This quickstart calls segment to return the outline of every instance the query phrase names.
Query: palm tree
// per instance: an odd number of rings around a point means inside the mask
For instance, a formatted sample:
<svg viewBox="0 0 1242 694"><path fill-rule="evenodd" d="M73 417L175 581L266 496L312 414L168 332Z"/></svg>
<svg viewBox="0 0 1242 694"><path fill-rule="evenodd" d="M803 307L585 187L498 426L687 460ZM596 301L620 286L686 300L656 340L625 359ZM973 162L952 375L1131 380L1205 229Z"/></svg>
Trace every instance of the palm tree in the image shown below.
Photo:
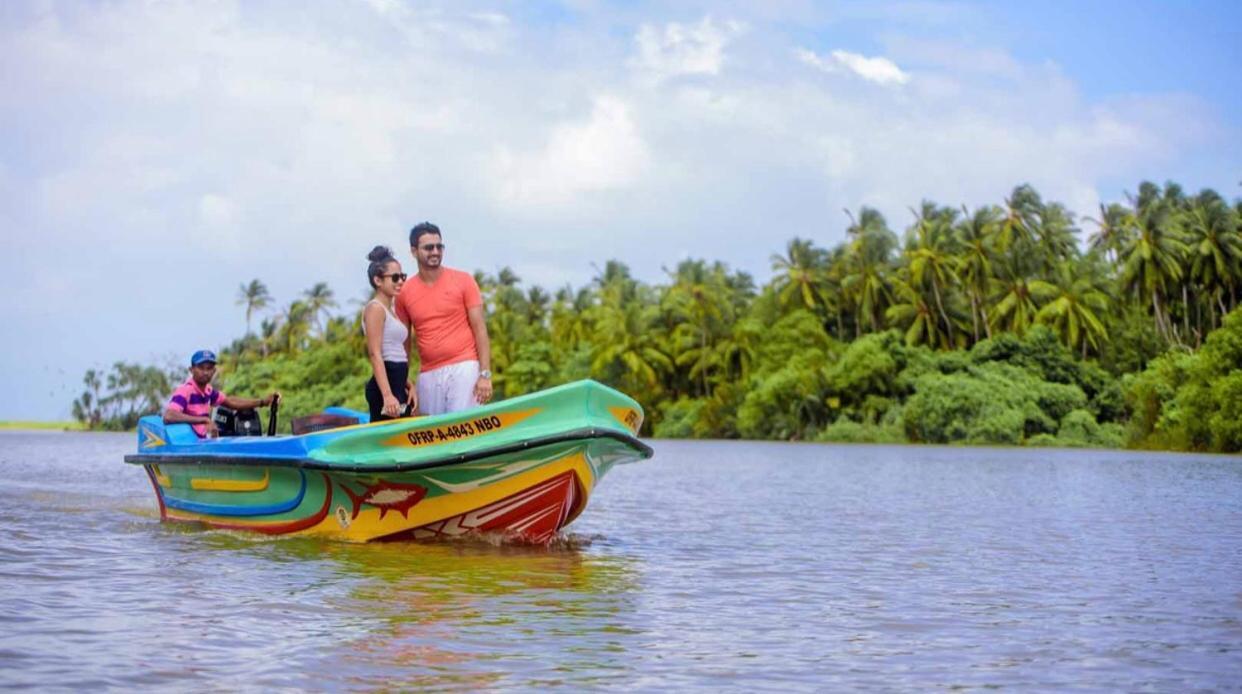
<svg viewBox="0 0 1242 694"><path fill-rule="evenodd" d="M1057 202L1039 206L1037 224L1034 229L1035 236L1043 271L1046 276L1051 276L1062 261L1076 257L1078 253L1077 237L1078 229L1074 226L1072 214Z"/></svg>
<svg viewBox="0 0 1242 694"><path fill-rule="evenodd" d="M827 304L827 298L824 293L825 285L825 268L827 256L826 252L816 247L812 241L796 237L787 243L785 255L773 254L771 258L772 269L776 274L773 280L782 307L788 309L795 304L800 304L813 312Z"/></svg>
<svg viewBox="0 0 1242 694"><path fill-rule="evenodd" d="M846 300L854 307L856 336L861 335L864 323L873 332L881 329L881 317L891 301L892 294L890 289L891 255L896 243L896 236L886 230L881 233L867 233L859 236L849 245L844 263L844 276L841 283Z"/></svg>
<svg viewBox="0 0 1242 694"><path fill-rule="evenodd" d="M1218 315L1223 316L1236 305L1236 288L1242 278L1242 235L1239 231L1237 219L1232 210L1215 191L1205 190L1193 199L1180 220L1188 245L1190 263L1187 275L1204 292L1208 307L1211 329L1218 326Z"/></svg>
<svg viewBox="0 0 1242 694"><path fill-rule="evenodd" d="M1102 202L1099 206L1100 214L1098 218L1086 218L1098 227L1097 232L1089 237L1090 249L1102 252L1110 264L1114 264L1122 249L1127 243L1127 233L1129 229L1126 223L1127 211L1124 206L1116 203L1106 206Z"/></svg>
<svg viewBox="0 0 1242 694"><path fill-rule="evenodd" d="M251 335L251 320L253 313L268 306L272 298L265 284L256 278L245 284L240 285L236 305L245 305L246 329L246 335Z"/></svg>
<svg viewBox="0 0 1242 694"><path fill-rule="evenodd" d="M1128 242L1121 252L1123 287L1142 300L1150 302L1157 331L1169 341L1175 338L1174 329L1168 318L1166 305L1169 289L1182 278L1180 259L1187 249L1178 236L1171 205L1157 193L1153 193L1154 186L1146 182L1140 186L1139 198L1131 198L1133 208L1126 217L1126 223L1130 229Z"/></svg>
<svg viewBox="0 0 1242 694"><path fill-rule="evenodd" d="M680 262L675 272L669 273L673 283L665 294L663 304L675 322L671 337L677 346L675 362L680 366L690 366L688 377L692 383L697 379L699 384L698 393L702 396L709 395L708 376L716 370L714 345L718 331L713 328L732 323L731 305L726 301L729 297L724 266L718 263L710 270L703 260L687 260Z"/></svg>
<svg viewBox="0 0 1242 694"><path fill-rule="evenodd" d="M526 312L526 319L531 326L536 326L546 332L546 323L551 297L540 286L533 286L528 290L525 298Z"/></svg>
<svg viewBox="0 0 1242 694"><path fill-rule="evenodd" d="M951 338L953 327L945 310L943 295L946 289L960 281L954 268L953 247L955 240L951 230L957 213L949 208L939 209L929 201L924 201L919 211L911 211L915 216L915 224L911 229L906 251L911 285L919 287L930 286L944 333Z"/></svg>
<svg viewBox="0 0 1242 694"><path fill-rule="evenodd" d="M592 332L590 325L590 310L595 302L595 296L589 288L581 288L575 292L570 286L558 290L551 310L550 327L550 337L555 353L562 354L572 353L582 345L587 343Z"/></svg>
<svg viewBox="0 0 1242 694"><path fill-rule="evenodd" d="M260 327L260 345L261 353L265 358L275 345L282 322L282 316L277 316L272 318L262 320Z"/></svg>
<svg viewBox="0 0 1242 694"><path fill-rule="evenodd" d="M998 247L1005 252L1015 246L1033 242L1035 237L1034 229L1038 212L1042 204L1039 194L1027 183L1015 188L1004 201L1004 211L997 239Z"/></svg>
<svg viewBox="0 0 1242 694"><path fill-rule="evenodd" d="M1033 260L1010 257L997 265L998 276L991 302L992 327L1009 331L1022 336L1034 321L1040 306L1057 293L1056 287L1048 282L1033 278L1030 271Z"/></svg>
<svg viewBox="0 0 1242 694"><path fill-rule="evenodd" d="M599 306L595 308L596 350L592 363L592 372L606 376L616 373L620 380L622 388L628 392L657 394L662 388L662 375L673 371L673 361L662 348L660 334L652 329L657 319L658 307L643 300L621 302L610 296Z"/></svg>
<svg viewBox="0 0 1242 694"><path fill-rule="evenodd" d="M1036 320L1051 327L1071 349L1078 348L1084 360L1087 355L1088 347L1098 352L1101 343L1109 338L1101 318L1109 309L1108 295L1099 281L1088 273L1076 272L1071 262L1062 262L1057 268L1054 297L1037 311Z"/></svg>
<svg viewBox="0 0 1242 694"><path fill-rule="evenodd" d="M280 328L282 346L291 354L299 351L306 343L314 315L309 304L300 300L294 300L286 310L283 323Z"/></svg>
<svg viewBox="0 0 1242 694"><path fill-rule="evenodd" d="M916 285L899 278L893 280L894 303L886 309L886 315L888 322L896 327L903 329L906 343L910 345L926 344L934 348L948 349L952 346L950 336L944 329L934 297L926 295L918 289Z"/></svg>
<svg viewBox="0 0 1242 694"><path fill-rule="evenodd" d="M963 207L964 218L958 228L960 250L957 259L957 272L970 302L973 340L979 342L981 325L987 336L991 338L991 328L989 323L985 299L989 293L994 274L993 265L996 259L995 240L1000 225L1001 211L992 205L978 208L972 215Z"/></svg>
<svg viewBox="0 0 1242 694"><path fill-rule="evenodd" d="M723 379L744 385L748 383L760 345L764 337L764 329L760 322L752 318L744 318L732 326L731 330L719 340L716 346L717 353L716 362L723 367Z"/></svg>
<svg viewBox="0 0 1242 694"><path fill-rule="evenodd" d="M322 334L322 329L320 321L320 313L326 313L329 308L337 307L333 292L325 282L318 282L311 288L303 292L306 308L309 313L310 319L318 331Z"/></svg>

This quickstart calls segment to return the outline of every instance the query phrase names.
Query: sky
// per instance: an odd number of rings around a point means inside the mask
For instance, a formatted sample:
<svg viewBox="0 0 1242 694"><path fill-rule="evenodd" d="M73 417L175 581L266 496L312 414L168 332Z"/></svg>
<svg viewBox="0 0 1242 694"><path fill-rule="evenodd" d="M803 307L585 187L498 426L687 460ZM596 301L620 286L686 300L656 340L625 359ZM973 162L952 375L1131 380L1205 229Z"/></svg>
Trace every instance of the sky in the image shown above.
<svg viewBox="0 0 1242 694"><path fill-rule="evenodd" d="M404 0L15 2L0 3L0 325L0 419L67 419L85 371L121 360L160 364L184 362L198 347L223 347L246 331L238 286L258 277L283 307L316 282L328 282L345 310L366 293L366 254L374 244L391 245L410 271L407 230L427 219L443 228L447 264L471 271L511 267L528 287L583 286L610 258L624 262L643 282L660 283L682 258L718 259L764 283L771 277L771 257L797 236L829 248L843 239L848 210L875 206L899 232L923 198L953 206L995 204L1021 182L1086 217L1146 180L1178 182L1191 192L1210 186L1232 200L1242 194L1242 2L763 1L759 2L408 2Z"/></svg>

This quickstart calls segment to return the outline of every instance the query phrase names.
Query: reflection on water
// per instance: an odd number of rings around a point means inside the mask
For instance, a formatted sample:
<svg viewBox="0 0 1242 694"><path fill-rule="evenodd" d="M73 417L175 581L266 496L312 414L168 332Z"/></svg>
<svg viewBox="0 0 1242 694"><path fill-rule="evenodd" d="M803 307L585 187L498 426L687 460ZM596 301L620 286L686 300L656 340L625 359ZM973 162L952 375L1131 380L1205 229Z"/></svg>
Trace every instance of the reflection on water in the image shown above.
<svg viewBox="0 0 1242 694"><path fill-rule="evenodd" d="M333 649L312 657L316 683L334 682L346 686L421 687L454 683L471 688L501 684L514 663L548 656L531 650L535 643L555 654L561 667L584 673L607 667L607 661L625 649L616 636L628 631L617 615L631 611L636 582L634 562L623 557L587 555L590 539L572 533L546 549L480 539L433 543L342 544L303 538L263 538L234 532L178 529L194 541L186 549L198 555L218 554L221 562L233 564L257 561L316 576L312 584L295 582L297 591L319 592L322 587L332 586L321 607L321 628L332 630ZM272 609L289 608L280 595L272 595ZM579 678L578 683L589 683L593 677Z"/></svg>
<svg viewBox="0 0 1242 694"><path fill-rule="evenodd" d="M1242 462L1235 458L1086 451L1043 451L657 441L654 461L614 469L563 541L546 549L482 541L354 545L159 524L150 484L139 469L119 462L133 444L131 436L0 433L0 686L195 689L478 689L543 687L769 689L1054 688L1191 690L1225 688L1242 681Z"/></svg>

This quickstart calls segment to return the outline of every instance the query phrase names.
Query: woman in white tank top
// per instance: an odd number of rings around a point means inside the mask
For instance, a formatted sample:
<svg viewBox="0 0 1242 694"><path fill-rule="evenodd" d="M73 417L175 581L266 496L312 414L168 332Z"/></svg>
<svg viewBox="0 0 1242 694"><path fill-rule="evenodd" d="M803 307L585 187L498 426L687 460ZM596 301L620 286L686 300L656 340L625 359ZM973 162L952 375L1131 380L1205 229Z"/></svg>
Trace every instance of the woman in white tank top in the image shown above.
<svg viewBox="0 0 1242 694"><path fill-rule="evenodd" d="M366 394L372 422L413 414L417 409L417 394L408 378L408 350L409 329L393 314L393 300L406 278L399 263L385 246L376 246L369 255L368 280L374 291L373 297L364 308L362 326L366 337L368 357L372 367L373 375L366 385Z"/></svg>

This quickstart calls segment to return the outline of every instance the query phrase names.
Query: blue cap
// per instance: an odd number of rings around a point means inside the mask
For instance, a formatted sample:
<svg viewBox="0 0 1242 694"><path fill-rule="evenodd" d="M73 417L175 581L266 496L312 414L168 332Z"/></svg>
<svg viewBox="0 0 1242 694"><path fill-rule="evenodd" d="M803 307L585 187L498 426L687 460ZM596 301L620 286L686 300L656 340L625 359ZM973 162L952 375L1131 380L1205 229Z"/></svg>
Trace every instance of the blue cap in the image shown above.
<svg viewBox="0 0 1242 694"><path fill-rule="evenodd" d="M191 366L196 366L202 363L207 362L215 363L218 361L215 353L210 350L199 350L194 353L191 358Z"/></svg>

